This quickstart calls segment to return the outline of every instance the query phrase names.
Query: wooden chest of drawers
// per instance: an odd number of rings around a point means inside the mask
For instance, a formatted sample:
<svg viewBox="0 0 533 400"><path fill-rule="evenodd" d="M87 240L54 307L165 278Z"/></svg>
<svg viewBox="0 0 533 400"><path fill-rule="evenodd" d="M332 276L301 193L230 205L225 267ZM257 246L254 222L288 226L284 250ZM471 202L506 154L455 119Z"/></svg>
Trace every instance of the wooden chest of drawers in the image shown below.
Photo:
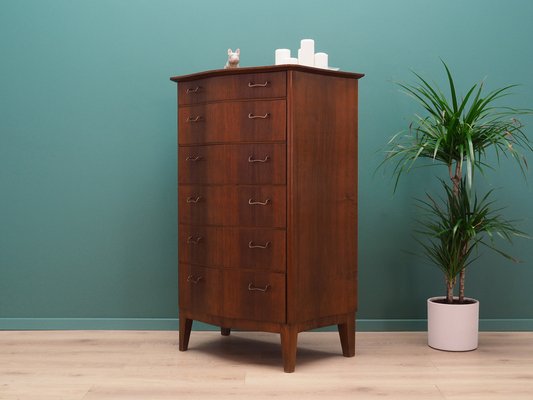
<svg viewBox="0 0 533 400"><path fill-rule="evenodd" d="M362 74L328 71L293 65L218 70L170 78L178 84L178 138L179 292L180 350L187 351L193 319L220 326L223 335L229 335L232 328L280 333L285 372L295 371L297 332L329 325L338 325L343 355L349 357L355 353L355 314L357 307L357 88Z"/></svg>

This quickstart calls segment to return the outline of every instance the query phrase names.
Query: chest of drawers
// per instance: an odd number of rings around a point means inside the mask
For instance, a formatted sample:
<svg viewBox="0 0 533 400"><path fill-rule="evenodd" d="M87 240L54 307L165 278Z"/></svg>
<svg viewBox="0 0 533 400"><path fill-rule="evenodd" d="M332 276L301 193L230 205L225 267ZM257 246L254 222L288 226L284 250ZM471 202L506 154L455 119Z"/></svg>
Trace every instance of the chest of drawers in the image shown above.
<svg viewBox="0 0 533 400"><path fill-rule="evenodd" d="M305 67L288 65L211 71L170 78L178 84L178 223L179 349L187 351L193 319L220 326L222 335L229 335L232 328L280 333L284 370L291 373L295 368L297 337L299 332L328 325L338 325L343 356L351 357L355 351L355 316L357 304L357 91L360 74L328 71Z"/></svg>

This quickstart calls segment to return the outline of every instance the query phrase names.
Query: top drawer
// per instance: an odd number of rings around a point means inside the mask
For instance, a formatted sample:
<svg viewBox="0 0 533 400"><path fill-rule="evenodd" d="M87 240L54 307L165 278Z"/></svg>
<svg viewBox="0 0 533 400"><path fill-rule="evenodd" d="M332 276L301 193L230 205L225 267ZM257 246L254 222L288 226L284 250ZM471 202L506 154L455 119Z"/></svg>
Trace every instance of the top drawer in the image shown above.
<svg viewBox="0 0 533 400"><path fill-rule="evenodd" d="M247 74L241 74L213 77L178 83L178 105L196 104L210 101L214 101L238 99L271 98L286 97L286 73L283 71L280 72Z"/></svg>

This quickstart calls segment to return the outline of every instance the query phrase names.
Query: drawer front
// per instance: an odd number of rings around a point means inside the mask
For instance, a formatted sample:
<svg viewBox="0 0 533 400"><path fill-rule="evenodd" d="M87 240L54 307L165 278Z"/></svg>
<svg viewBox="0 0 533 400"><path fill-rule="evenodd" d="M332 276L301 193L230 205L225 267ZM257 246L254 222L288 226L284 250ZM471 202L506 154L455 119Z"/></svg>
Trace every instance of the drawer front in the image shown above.
<svg viewBox="0 0 533 400"><path fill-rule="evenodd" d="M286 228L286 186L273 186L269 185L259 186L206 186L178 185L178 208L179 220L180 224L237 226L248 227L263 227Z"/></svg>
<svg viewBox="0 0 533 400"><path fill-rule="evenodd" d="M285 141L286 137L286 100L261 100L259 101L233 102L212 103L188 107L180 107L178 111L179 117L178 128L178 144L195 144L229 142Z"/></svg>
<svg viewBox="0 0 533 400"><path fill-rule="evenodd" d="M286 72L245 74L222 76L212 78L208 78L187 82L180 82L178 85L178 99L179 105L204 103L202 102L235 99L270 98L286 96Z"/></svg>
<svg viewBox="0 0 533 400"><path fill-rule="evenodd" d="M216 269L180 264L179 267L179 303L180 307L194 312L198 312L213 315L220 315L222 310L223 287L222 280L222 272Z"/></svg>
<svg viewBox="0 0 533 400"><path fill-rule="evenodd" d="M286 149L285 144L236 144L232 145L185 146L180 147L178 153L179 172L178 179L179 183L186 184L286 184Z"/></svg>
<svg viewBox="0 0 533 400"><path fill-rule="evenodd" d="M249 272L234 270L224 270L224 315L229 318L245 319L259 321L266 321L283 323L286 319L285 275L278 273Z"/></svg>
<svg viewBox="0 0 533 400"><path fill-rule="evenodd" d="M286 235L285 230L246 228L214 227L187 225L179 225L179 261L183 263L208 266L281 272L286 272L286 259L285 255L286 243Z"/></svg>

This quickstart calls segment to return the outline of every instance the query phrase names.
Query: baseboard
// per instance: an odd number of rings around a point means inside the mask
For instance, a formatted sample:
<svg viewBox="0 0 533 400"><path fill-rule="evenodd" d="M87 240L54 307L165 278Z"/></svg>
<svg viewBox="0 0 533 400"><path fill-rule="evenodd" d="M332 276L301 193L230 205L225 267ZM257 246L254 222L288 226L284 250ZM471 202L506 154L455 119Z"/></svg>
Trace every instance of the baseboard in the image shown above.
<svg viewBox="0 0 533 400"><path fill-rule="evenodd" d="M480 330L483 331L533 331L533 319L480 319Z"/></svg>
<svg viewBox="0 0 533 400"><path fill-rule="evenodd" d="M178 330L178 318L77 318L0 318L0 330Z"/></svg>
<svg viewBox="0 0 533 400"><path fill-rule="evenodd" d="M174 318L0 318L0 330L178 330L178 319ZM423 319L357 319L357 331L365 332L410 331L426 331L427 321ZM481 319L480 324L480 331L533 331L533 319ZM195 321L193 325L193 330L218 330L218 327ZM319 329L317 331L331 331L337 328L332 326Z"/></svg>

